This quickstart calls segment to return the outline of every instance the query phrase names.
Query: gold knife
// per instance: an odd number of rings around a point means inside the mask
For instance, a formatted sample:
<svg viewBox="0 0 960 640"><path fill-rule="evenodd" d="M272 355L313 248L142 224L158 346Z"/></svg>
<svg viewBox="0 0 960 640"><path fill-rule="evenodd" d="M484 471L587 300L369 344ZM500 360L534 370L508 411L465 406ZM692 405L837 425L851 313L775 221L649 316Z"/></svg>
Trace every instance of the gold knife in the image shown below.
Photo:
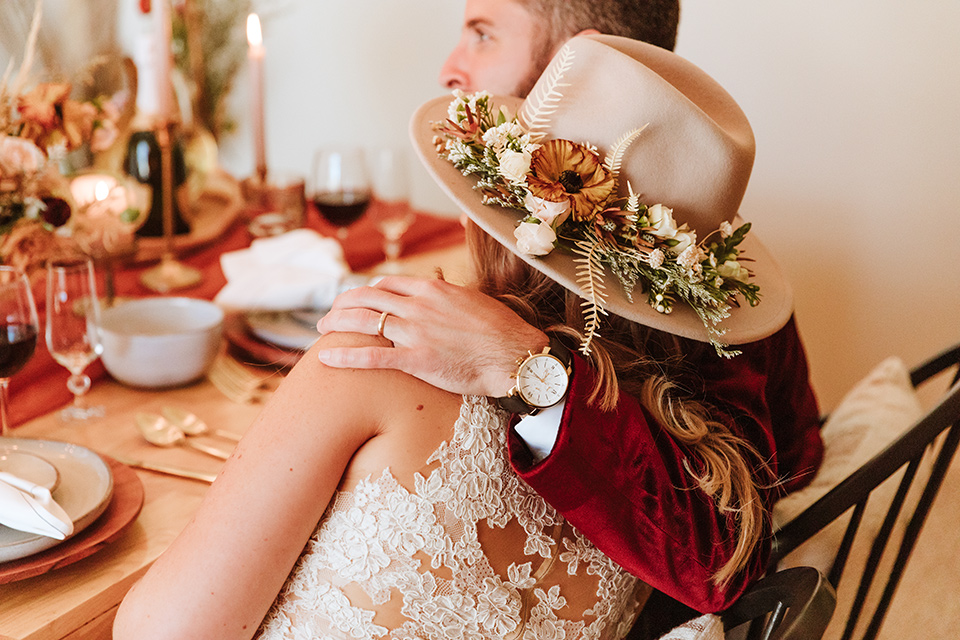
<svg viewBox="0 0 960 640"><path fill-rule="evenodd" d="M158 473L211 483L216 479L218 474L196 471L170 465L157 464L139 460L134 460L111 454L112 457L119 462L128 466Z"/></svg>

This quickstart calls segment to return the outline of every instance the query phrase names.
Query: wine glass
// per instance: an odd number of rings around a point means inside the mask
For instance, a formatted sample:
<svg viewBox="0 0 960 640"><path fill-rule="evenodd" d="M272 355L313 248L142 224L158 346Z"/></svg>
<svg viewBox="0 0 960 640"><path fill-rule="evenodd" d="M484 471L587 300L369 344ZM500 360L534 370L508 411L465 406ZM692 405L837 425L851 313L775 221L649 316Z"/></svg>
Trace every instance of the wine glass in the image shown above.
<svg viewBox="0 0 960 640"><path fill-rule="evenodd" d="M392 149L381 149L376 154L373 161L373 191L377 202L371 211L378 228L384 237L384 252L386 260L379 270L384 273L398 273L400 269L398 259L402 251L402 237L416 219L409 205L407 161L400 151Z"/></svg>
<svg viewBox="0 0 960 640"><path fill-rule="evenodd" d="M90 389L91 379L83 373L87 366L97 359L102 351L100 335L100 309L96 289L93 264L89 258L75 258L49 261L47 267L46 343L51 356L71 373L66 386L74 396L74 403L61 411L61 418L66 421L80 421L104 415L103 406L85 406L81 397Z"/></svg>
<svg viewBox="0 0 960 640"><path fill-rule="evenodd" d="M314 165L311 198L321 216L329 222L337 227L337 237L343 243L348 236L348 227L358 220L365 212L371 200L371 185L363 151L357 147L346 149L322 149L316 153Z"/></svg>
<svg viewBox="0 0 960 640"><path fill-rule="evenodd" d="M9 436L8 400L8 387L10 378L24 367L34 352L39 330L38 315L31 291L29 280L20 270L10 266L0 266L0 319L2 330L0 334L0 435Z"/></svg>

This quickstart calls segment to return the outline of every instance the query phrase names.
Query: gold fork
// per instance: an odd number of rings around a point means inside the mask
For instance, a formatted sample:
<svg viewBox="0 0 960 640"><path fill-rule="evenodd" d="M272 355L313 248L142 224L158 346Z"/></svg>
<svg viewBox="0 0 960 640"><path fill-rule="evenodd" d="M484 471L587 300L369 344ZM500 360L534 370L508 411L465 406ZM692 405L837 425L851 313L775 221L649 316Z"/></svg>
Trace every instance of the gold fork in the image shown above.
<svg viewBox="0 0 960 640"><path fill-rule="evenodd" d="M269 376L263 376L256 374L227 354L221 354L216 358L207 375L208 379L226 396L233 401L243 404L250 404L263 401L267 394L266 386Z"/></svg>

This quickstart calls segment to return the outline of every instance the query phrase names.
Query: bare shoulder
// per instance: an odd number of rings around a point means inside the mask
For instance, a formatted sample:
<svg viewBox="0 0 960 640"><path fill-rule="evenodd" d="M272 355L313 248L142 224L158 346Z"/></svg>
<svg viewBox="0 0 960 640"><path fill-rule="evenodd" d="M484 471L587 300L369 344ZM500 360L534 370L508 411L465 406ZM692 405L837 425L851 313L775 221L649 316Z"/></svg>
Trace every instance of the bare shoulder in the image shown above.
<svg viewBox="0 0 960 640"><path fill-rule="evenodd" d="M381 369L341 369L325 367L316 357L315 351L322 347L340 347L389 346L390 342L380 337L361 334L333 333L324 336L303 356L310 371L303 375L315 383L339 389L337 397L357 405L353 419L376 422L376 433L356 452L344 479L357 479L372 474L376 475L387 466L400 475L420 469L439 444L450 438L461 408L462 397L442 390L400 371Z"/></svg>
<svg viewBox="0 0 960 640"><path fill-rule="evenodd" d="M355 333L336 333L324 334L304 355L284 383L300 386L307 390L323 387L323 395L359 404L358 409L369 417L386 422L396 422L398 418L412 412L419 418L429 414L432 408L441 408L451 403L459 405L460 397L452 395L401 371L387 369L333 368L322 364L315 353L321 348L340 347L393 347L389 341L381 337Z"/></svg>

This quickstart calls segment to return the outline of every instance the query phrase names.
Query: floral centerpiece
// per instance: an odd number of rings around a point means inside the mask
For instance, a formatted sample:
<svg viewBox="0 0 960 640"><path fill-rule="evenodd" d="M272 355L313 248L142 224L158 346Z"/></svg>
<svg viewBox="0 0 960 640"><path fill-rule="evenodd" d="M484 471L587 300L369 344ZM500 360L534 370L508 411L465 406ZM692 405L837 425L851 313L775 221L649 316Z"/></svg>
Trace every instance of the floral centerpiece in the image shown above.
<svg viewBox="0 0 960 640"><path fill-rule="evenodd" d="M66 153L85 144L93 151L107 149L117 136L116 120L120 114L113 104L102 99L79 101L70 99L72 86L68 83L40 83L26 89L40 15L38 4L21 68L11 79L11 67L0 79L0 261L30 271L51 256L63 251L69 244L68 235L58 230L68 223L74 206L67 178L61 174L60 163Z"/></svg>
<svg viewBox="0 0 960 640"><path fill-rule="evenodd" d="M617 186L623 153L643 133L644 126L625 133L603 159L594 147L562 139L544 140L501 109L495 109L487 92L468 94L456 90L445 121L435 122L437 151L465 175L474 176L484 204L491 204L525 212L514 233L518 252L531 256L545 256L557 249L576 255L578 282L583 297L586 331L581 350L587 354L605 312L605 275L616 276L629 299L638 288L657 312L669 314L678 300L695 310L718 353L727 357L737 354L723 343L719 324L738 303L738 294L751 305L759 303L759 287L751 281L738 247L751 229L749 222L735 229L728 221L701 240L687 224L678 224L670 208L661 203L646 205L628 184L628 197L619 197Z"/></svg>

